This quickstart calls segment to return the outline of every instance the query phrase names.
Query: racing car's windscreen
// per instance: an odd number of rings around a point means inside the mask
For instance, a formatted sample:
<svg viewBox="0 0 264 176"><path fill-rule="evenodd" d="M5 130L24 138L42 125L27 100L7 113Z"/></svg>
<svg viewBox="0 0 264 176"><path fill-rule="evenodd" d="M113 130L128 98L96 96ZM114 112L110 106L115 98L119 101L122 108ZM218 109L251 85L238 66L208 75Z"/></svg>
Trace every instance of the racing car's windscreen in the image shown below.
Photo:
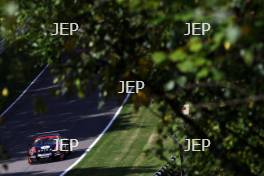
<svg viewBox="0 0 264 176"><path fill-rule="evenodd" d="M39 146L50 145L48 146L52 145L55 145L56 144L56 140L52 138L49 138L45 139L36 139L34 142L34 146Z"/></svg>

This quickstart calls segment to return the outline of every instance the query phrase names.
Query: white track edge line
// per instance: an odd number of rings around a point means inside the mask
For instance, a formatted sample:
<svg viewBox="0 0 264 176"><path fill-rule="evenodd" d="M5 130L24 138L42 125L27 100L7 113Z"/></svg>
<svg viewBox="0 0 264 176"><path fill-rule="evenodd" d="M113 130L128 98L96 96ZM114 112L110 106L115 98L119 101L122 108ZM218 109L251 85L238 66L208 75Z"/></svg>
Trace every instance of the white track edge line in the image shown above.
<svg viewBox="0 0 264 176"><path fill-rule="evenodd" d="M3 118L4 115L18 102L30 88L39 78L45 71L48 67L50 65L46 65L42 70L34 79L26 88L15 100L12 104L7 107L0 115L0 118Z"/></svg>
<svg viewBox="0 0 264 176"><path fill-rule="evenodd" d="M81 161L88 153L96 144L102 137L111 126L117 117L120 113L124 105L125 105L129 98L131 94L129 93L128 93L123 101L121 105L116 112L111 120L105 128L95 140L86 150L77 160L64 171L58 176L64 176L78 164L81 162Z"/></svg>

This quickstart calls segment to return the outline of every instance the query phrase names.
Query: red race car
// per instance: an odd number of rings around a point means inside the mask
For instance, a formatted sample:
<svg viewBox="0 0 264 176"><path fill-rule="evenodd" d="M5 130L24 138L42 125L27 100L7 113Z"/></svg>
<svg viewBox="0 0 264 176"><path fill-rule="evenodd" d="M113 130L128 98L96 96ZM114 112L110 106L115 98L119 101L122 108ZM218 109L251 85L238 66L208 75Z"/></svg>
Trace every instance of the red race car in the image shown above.
<svg viewBox="0 0 264 176"><path fill-rule="evenodd" d="M31 164L38 161L45 160L56 160L54 159L60 160L64 160L66 156L70 154L71 153L70 149L71 149L69 140L68 140L57 133L53 134L44 134L33 137L33 140L29 147L27 154L28 163Z"/></svg>

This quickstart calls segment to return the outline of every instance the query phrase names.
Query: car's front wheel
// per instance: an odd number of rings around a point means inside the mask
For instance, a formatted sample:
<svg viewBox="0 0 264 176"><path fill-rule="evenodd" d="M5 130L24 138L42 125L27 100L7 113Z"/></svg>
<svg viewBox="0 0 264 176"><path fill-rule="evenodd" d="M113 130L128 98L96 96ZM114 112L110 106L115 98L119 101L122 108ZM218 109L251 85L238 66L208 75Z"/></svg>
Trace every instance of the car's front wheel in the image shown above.
<svg viewBox="0 0 264 176"><path fill-rule="evenodd" d="M60 160L64 160L65 159L65 155L66 154L62 153L59 158Z"/></svg>

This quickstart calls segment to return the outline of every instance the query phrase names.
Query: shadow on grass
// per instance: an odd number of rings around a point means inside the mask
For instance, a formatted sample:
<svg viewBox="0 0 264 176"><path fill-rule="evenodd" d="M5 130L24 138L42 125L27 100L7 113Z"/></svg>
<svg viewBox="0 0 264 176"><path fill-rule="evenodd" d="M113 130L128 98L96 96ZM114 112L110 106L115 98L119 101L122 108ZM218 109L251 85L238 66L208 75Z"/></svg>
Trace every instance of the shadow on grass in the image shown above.
<svg viewBox="0 0 264 176"><path fill-rule="evenodd" d="M97 176L121 176L140 175L149 175L154 174L157 170L156 168L152 167L144 167L138 166L140 167L114 167L110 168L106 167L92 167L83 169L77 168L79 169L74 169L67 175L72 176L86 175Z"/></svg>
<svg viewBox="0 0 264 176"><path fill-rule="evenodd" d="M133 113L123 113L125 114L121 114L115 121L112 126L108 131L109 132L117 131L121 131L130 129L135 128L143 128L146 126L142 125L137 124L139 123L135 123L131 120L134 118L138 118L139 117L134 117Z"/></svg>

